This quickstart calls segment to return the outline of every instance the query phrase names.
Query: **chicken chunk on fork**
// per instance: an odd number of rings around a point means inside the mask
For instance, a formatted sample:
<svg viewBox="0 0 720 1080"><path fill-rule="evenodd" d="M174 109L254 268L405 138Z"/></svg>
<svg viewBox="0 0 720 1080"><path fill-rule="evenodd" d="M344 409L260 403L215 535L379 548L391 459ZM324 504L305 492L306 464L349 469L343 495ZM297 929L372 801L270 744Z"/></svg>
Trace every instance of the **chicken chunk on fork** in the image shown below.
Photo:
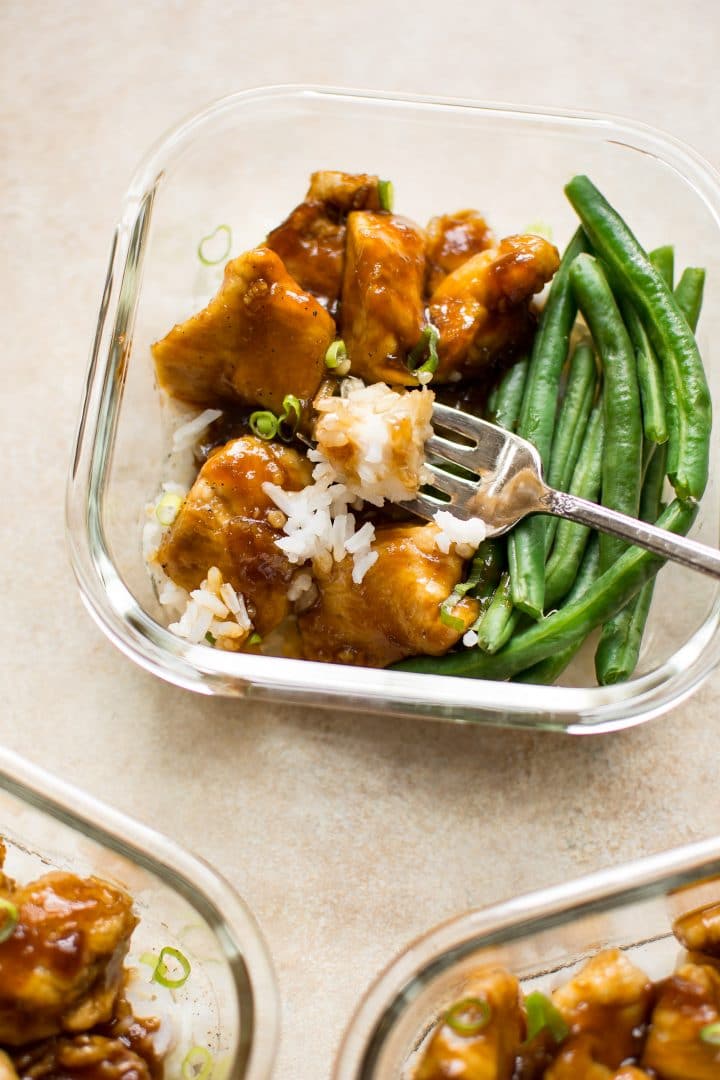
<svg viewBox="0 0 720 1080"><path fill-rule="evenodd" d="M15 1046L63 1032L83 1031L110 1018L124 978L123 963L137 919L132 910L132 899L122 890L92 877L85 879L60 871L48 874L25 886L17 886L5 898L17 909L18 919L12 934L0 944L0 1044Z"/></svg>
<svg viewBox="0 0 720 1080"><path fill-rule="evenodd" d="M429 316L439 332L439 365L433 379L437 382L472 375L503 353L525 347L530 339L533 323L529 305L532 298L552 278L559 264L558 250L542 237L528 234L507 237L496 247L489 248L470 258L440 282L429 299Z"/></svg>
<svg viewBox="0 0 720 1080"><path fill-rule="evenodd" d="M423 285L425 262L425 238L421 229L409 220L391 214L363 211L351 213L348 218L347 246L342 294L341 327L353 373L369 383L381 381L394 385L417 385L417 378L407 367L408 356L421 339L424 323Z"/></svg>
<svg viewBox="0 0 720 1080"><path fill-rule="evenodd" d="M474 210L469 209L432 218L426 227L427 243L426 290L428 294L432 294L446 276L456 270L471 257L493 246L495 241L484 217Z"/></svg>
<svg viewBox="0 0 720 1080"><path fill-rule="evenodd" d="M524 1034L525 1022L518 981L507 970L497 968L480 972L468 988L464 1000L452 1008L433 1035L414 1074L413 1080L504 1080L511 1080L516 1055Z"/></svg>
<svg viewBox="0 0 720 1080"><path fill-rule="evenodd" d="M720 1045L705 1041L701 1037L701 1031L709 1025L720 1023L720 975L714 968L707 965L687 963L661 984L657 1002L652 1012L651 1023L641 1062L642 1066L652 1071L663 1080L716 1080L720 1075Z"/></svg>
<svg viewBox="0 0 720 1080"><path fill-rule="evenodd" d="M227 443L207 459L158 550L155 559L174 582L187 590L193 590L201 584L211 567L217 567L225 580L244 596L251 619L257 631L264 636L289 613L288 586L295 569L275 543L283 534L284 517L263 489L264 482L273 483L289 491L298 491L311 481L311 465L293 448L265 441L253 436L244 436Z"/></svg>
<svg viewBox="0 0 720 1080"><path fill-rule="evenodd" d="M175 398L199 406L222 406L229 403L263 406L277 414L282 413L284 396L292 394L303 401L313 398L325 373L324 356L335 335L334 322L315 297L304 291L287 271L277 253L260 246L227 263L221 288L205 309L174 328L152 347L159 386Z"/></svg>
<svg viewBox="0 0 720 1080"><path fill-rule="evenodd" d="M477 602L467 597L453 608L453 616L461 620L462 629L454 629L441 621L438 608L463 578L463 559L452 551L443 555L435 546L436 526L395 525L378 527L373 547L379 556L358 585L352 582L353 563L348 557L325 570L316 568L315 575L320 597L314 605L298 619L306 659L382 667L408 656L419 654L440 655L453 646L476 617Z"/></svg>
<svg viewBox="0 0 720 1080"><path fill-rule="evenodd" d="M643 1026L648 1019L653 997L652 983L644 972L631 963L619 949L607 949L592 957L570 981L552 994L553 1002L567 1024L573 1036L584 1035L596 1061L612 1070L638 1054L641 1045Z"/></svg>
<svg viewBox="0 0 720 1080"><path fill-rule="evenodd" d="M288 271L303 288L316 296L331 314L335 314L340 296L345 257L346 217L353 210L379 210L378 177L366 174L351 174L335 171L320 171L312 174L310 186L304 201L298 205L284 221L269 233L265 244L281 257Z"/></svg>

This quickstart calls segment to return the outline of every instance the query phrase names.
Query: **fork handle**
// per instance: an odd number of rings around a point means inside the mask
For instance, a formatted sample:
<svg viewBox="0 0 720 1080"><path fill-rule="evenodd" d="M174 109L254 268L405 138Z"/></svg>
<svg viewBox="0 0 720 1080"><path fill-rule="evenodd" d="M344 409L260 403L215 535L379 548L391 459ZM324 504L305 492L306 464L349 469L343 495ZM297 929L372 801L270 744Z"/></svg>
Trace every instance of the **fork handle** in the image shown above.
<svg viewBox="0 0 720 1080"><path fill-rule="evenodd" d="M653 525L572 495L548 488L541 500L544 509L550 513L608 533L647 549L663 558L672 560L692 569L720 579L720 551L693 540L682 537Z"/></svg>

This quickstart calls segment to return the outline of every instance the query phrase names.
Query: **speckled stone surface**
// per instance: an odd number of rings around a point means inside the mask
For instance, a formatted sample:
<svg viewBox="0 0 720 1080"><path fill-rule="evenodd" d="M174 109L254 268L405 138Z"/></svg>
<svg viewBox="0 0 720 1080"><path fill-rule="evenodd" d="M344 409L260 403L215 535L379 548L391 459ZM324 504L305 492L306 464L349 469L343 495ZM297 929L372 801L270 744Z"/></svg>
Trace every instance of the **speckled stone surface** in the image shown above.
<svg viewBox="0 0 720 1080"><path fill-rule="evenodd" d="M717 53L720 19L716 0L636 0L583 6L564 0L471 5L454 0L432 9L369 0L366 4L301 5L296 3L64 3L6 0L0 7L2 305L0 431L4 452L2 555L4 569L0 737L9 746L186 844L220 867L252 906L273 951L283 1003L283 1031L275 1076L306 1080L328 1076L335 1047L359 995L385 962L414 935L466 908L719 831L717 724L720 675L670 715L617 736L580 740L202 699L162 684L124 659L95 628L80 604L65 554L62 490L113 225L124 189L137 160L163 131L204 102L238 88L277 82L321 82L618 112L669 130L720 166Z"/></svg>

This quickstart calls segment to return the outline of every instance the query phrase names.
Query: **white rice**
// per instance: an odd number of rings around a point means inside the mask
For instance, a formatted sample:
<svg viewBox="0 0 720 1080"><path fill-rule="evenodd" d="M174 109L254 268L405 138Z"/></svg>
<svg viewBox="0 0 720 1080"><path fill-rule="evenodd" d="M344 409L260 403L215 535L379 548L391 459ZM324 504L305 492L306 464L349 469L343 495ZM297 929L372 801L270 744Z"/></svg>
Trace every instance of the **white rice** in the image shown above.
<svg viewBox="0 0 720 1080"><path fill-rule="evenodd" d="M172 450L177 452L194 445L198 438L212 422L222 416L222 410L208 408L177 428L173 433Z"/></svg>
<svg viewBox="0 0 720 1080"><path fill-rule="evenodd" d="M456 553L462 558L470 558L482 541L486 538L487 530L485 522L478 518L466 520L461 520L448 511L438 511L435 515L433 520L440 530L436 537L436 546L442 553L446 554L450 551L450 547L454 544Z"/></svg>
<svg viewBox="0 0 720 1080"><path fill-rule="evenodd" d="M342 384L340 397L326 397L316 403L320 415L315 430L318 450L332 467L337 477L352 494L378 507L385 502L400 502L414 497L423 481L424 443L432 435L431 418L434 395L426 389L400 393L381 382L367 386L355 378L347 378Z"/></svg>
<svg viewBox="0 0 720 1080"><path fill-rule="evenodd" d="M398 502L414 497L422 481L425 442L432 432L429 421L434 397L428 390L399 393L382 383L366 386L357 378L344 379L340 397L324 398L316 404L321 415L316 427L317 448L307 451L313 466L313 483L300 491L290 492L268 482L262 487L286 518L283 537L275 542L292 564L312 563L315 572L326 573L349 554L353 561L352 580L358 585L379 557L372 547L376 529L369 521L356 530L356 519L351 509L361 509L363 501L381 507L385 501ZM292 583L289 598L297 599Z"/></svg>
<svg viewBox="0 0 720 1080"><path fill-rule="evenodd" d="M190 593L181 616L177 622L170 624L169 629L178 636L194 643L205 641L222 649L235 650L245 643L253 629L242 594L238 594L229 582L225 582L218 567L212 567L200 587Z"/></svg>

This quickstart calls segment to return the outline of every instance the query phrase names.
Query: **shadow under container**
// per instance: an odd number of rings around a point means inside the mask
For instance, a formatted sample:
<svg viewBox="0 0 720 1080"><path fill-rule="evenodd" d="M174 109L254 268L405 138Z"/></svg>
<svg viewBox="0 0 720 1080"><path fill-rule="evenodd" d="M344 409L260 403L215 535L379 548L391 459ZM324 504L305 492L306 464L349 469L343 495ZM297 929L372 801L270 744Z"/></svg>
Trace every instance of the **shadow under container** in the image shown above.
<svg viewBox="0 0 720 1080"><path fill-rule="evenodd" d="M463 915L439 926L409 946L383 973L365 995L345 1035L333 1069L333 1080L409 1080L421 1045L452 1004L466 996L474 971L488 964L505 966L520 980L525 993L536 990L547 993L568 980L576 968L603 948L618 947L655 981L670 975L682 950L670 927L678 916L720 900L720 838L685 846Z"/></svg>
<svg viewBox="0 0 720 1080"><path fill-rule="evenodd" d="M649 719L678 704L697 687L720 659L720 589L710 580L673 565L661 571L636 677L625 685L595 687L590 647L580 654L557 687L534 686L351 667L220 651L186 642L170 633L145 569L140 542L144 509L165 481L170 434L155 382L149 346L177 323L202 307L219 285L223 267L207 268L198 260L198 242L222 224L232 227L232 256L258 244L301 198L312 170L324 168L375 172L394 181L398 211L422 223L437 214L471 206L484 211L497 236L520 232L539 222L551 225L555 242L562 248L578 224L562 188L575 173L586 172L621 211L647 248L674 242L677 266L706 266L708 286L698 334L715 403L720 402L720 182L706 162L674 140L640 124L604 117L306 87L276 87L241 92L218 102L174 130L151 151L130 185L114 240L93 350L69 486L67 515L71 557L85 604L106 635L133 660L167 681L202 693L500 725L578 732L608 732ZM720 482L715 469L692 534L710 545L719 546ZM713 436L711 461L720 461L720 426Z"/></svg>
<svg viewBox="0 0 720 1080"><path fill-rule="evenodd" d="M168 1022L173 1043L165 1064L165 1080L177 1080L188 1072L182 1062L191 1048L212 1056L213 1076L227 1080L270 1080L279 1036L279 1009L274 975L265 943L250 911L233 889L208 865L169 840L55 778L0 747L0 833L7 846L6 872L22 883L57 869L83 876L94 875L124 888L132 897L140 920L133 934L126 966L137 972L128 986L138 1016L159 1016ZM190 963L190 974L183 987L168 992L149 981L150 970L140 958L147 953L157 954L165 945L180 950Z"/></svg>

